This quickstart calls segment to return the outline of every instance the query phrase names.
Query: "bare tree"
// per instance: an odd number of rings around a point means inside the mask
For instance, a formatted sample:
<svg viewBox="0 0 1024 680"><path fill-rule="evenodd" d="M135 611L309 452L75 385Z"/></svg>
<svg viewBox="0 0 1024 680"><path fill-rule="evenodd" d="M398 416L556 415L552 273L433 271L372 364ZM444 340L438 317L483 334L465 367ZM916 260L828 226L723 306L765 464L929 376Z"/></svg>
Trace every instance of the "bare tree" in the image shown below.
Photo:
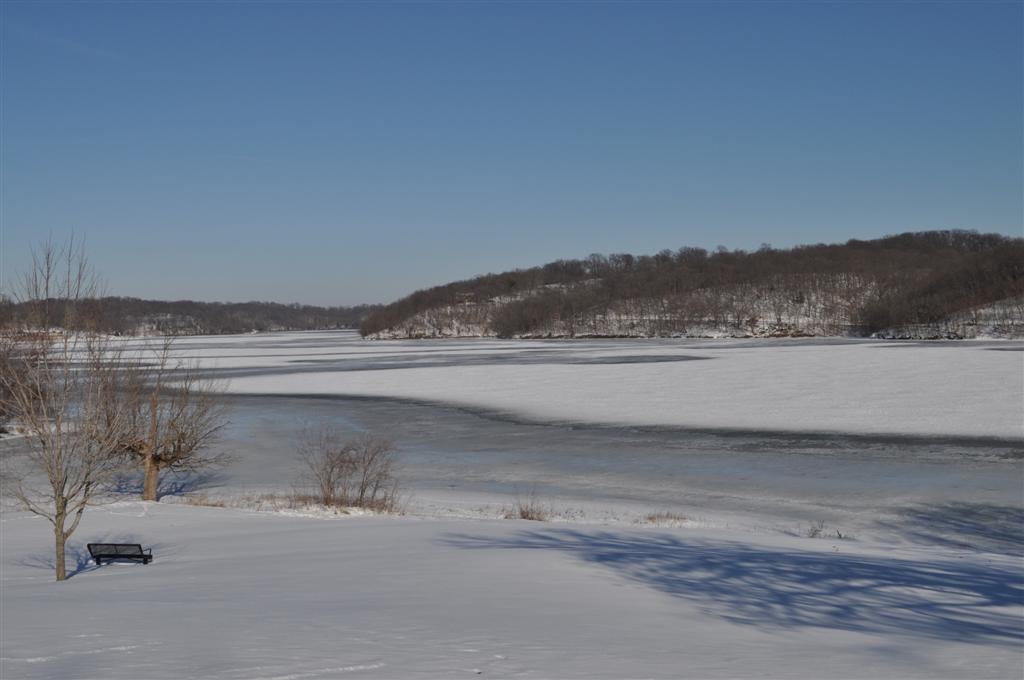
<svg viewBox="0 0 1024 680"><path fill-rule="evenodd" d="M4 410L12 413L28 445L25 455L6 461L4 483L7 491L27 510L50 521L55 539L55 569L57 581L66 579L65 543L79 525L86 508L93 503L121 465L111 453L126 422L122 414L108 415L104 406L111 400L109 375L118 369L117 363L109 360L105 338L93 332L92 320L83 312L98 290L98 283L81 249L73 241L62 247L49 240L32 253L32 263L17 294L30 312L28 328L8 338L6 358L0 366L0 397L4 402ZM53 329L55 308L64 316L58 330Z"/></svg>
<svg viewBox="0 0 1024 680"><path fill-rule="evenodd" d="M116 422L122 412L127 415L127 426L122 428L117 450L140 465L143 471L142 500L157 501L161 472L194 472L219 466L227 460L226 454L212 451L211 445L228 420L221 387L213 381L203 378L196 366L174 358L170 339L166 339L152 363L140 361L116 377L118 382L117 397L108 406L111 423Z"/></svg>

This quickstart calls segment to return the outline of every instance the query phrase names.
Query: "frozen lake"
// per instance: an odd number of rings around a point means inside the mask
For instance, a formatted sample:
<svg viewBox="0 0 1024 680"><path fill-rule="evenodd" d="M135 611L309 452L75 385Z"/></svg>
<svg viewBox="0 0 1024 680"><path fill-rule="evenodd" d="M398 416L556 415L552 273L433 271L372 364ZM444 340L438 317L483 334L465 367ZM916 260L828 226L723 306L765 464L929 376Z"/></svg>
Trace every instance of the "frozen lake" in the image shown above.
<svg viewBox="0 0 1024 680"><path fill-rule="evenodd" d="M468 514L478 505L512 500L531 491L564 507L599 516L620 507L651 511L665 509L705 521L782 530L816 521L851 532L913 529L915 524L930 522L934 531L944 510L964 518L965 509L994 515L975 519L1008 526L1021 519L1021 490L1024 486L1024 452L1019 444L975 439L685 431L681 429L528 423L454 408L382 399L328 397L232 396L232 422L220 444L238 458L208 489L277 490L297 472L293 445L304 422L330 422L347 432L382 432L395 441L401 454L401 480L414 505L441 506Z"/></svg>
<svg viewBox="0 0 1024 680"><path fill-rule="evenodd" d="M538 422L613 425L669 426L689 429L1001 438L1019 441L1024 437L1024 342L893 342L837 339L773 340L615 340L525 341L473 340L366 342L350 331L181 339L175 351L229 380L231 392L245 394L312 395L383 397L455 406Z"/></svg>
<svg viewBox="0 0 1024 680"><path fill-rule="evenodd" d="M888 343L856 340L714 341L504 341L366 342L351 333L302 333L223 338L190 338L178 342L177 351L230 383L233 421L219 444L238 458L223 474L201 486L209 494L283 489L296 477L295 441L304 424L329 422L349 433L382 433L395 441L401 454L401 480L411 507L416 513L467 516L493 514L520 495L535 493L571 518L617 521L664 509L705 525L788 531L819 521L847 532L912 537L924 524L951 543L1021 542L1013 523L1023 518L1024 447L1008 414L1021 414L1020 382L1024 343ZM733 364L763 367L736 396L734 427L714 427L724 416L717 407L692 414L696 427L671 416L661 424L636 423L636 413L665 407L666 393L655 384L643 390L650 369L687 385L681 400L721 389L709 380L735 381ZM778 412L777 405L752 399L769 388L790 392L810 379L819 383L818 393L794 398L808 416L788 429L751 428L751 409ZM880 399L872 393L893 376L894 366L935 383L916 400ZM932 416L921 410L951 385L957 389L951 412L935 434L916 432ZM815 432L817 420L834 423L845 417L852 432ZM566 404L561 395L582 385L593 390L593 398ZM876 410L881 425L862 433L852 427ZM792 380L767 385L763 378L781 365ZM837 375L859 370L858 383L829 380L822 367ZM838 414L834 402L858 403L860 410ZM985 524L1001 528L979 538L977 528ZM614 421L616 398L625 422Z"/></svg>

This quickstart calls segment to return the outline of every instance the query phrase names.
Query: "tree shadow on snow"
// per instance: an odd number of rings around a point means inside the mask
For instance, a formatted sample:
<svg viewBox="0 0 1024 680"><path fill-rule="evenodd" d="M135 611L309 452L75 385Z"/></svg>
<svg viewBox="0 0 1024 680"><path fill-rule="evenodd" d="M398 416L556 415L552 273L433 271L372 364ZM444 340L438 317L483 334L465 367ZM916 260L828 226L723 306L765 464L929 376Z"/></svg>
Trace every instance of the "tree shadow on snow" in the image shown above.
<svg viewBox="0 0 1024 680"><path fill-rule="evenodd" d="M110 561L99 567L95 564L88 550L88 543L129 543L142 545L144 549L151 549L155 560L148 565L143 565L140 561L120 560L113 563L131 566L152 566L160 557L167 558L177 553L176 548L172 544L160 543L147 543L135 534L107 534L89 537L85 542L68 542L65 547L65 555L66 575L68 579L84 573L95 571L109 565ZM27 555L14 560L15 565L50 571L55 571L56 561L54 551L50 550Z"/></svg>
<svg viewBox="0 0 1024 680"><path fill-rule="evenodd" d="M68 542L65 547L65 559L66 577L70 579L79 574L92 571L98 568L93 561L85 544L74 543ZM15 560L16 565L45 570L52 572L56 569L56 561L54 553L51 549L49 552L42 552L24 556Z"/></svg>
<svg viewBox="0 0 1024 680"><path fill-rule="evenodd" d="M932 545L958 549L969 549L1024 557L1024 507L989 504L956 502L951 503L911 506L898 510L894 518L878 522L879 528L894 532L904 539L919 545Z"/></svg>
<svg viewBox="0 0 1024 680"><path fill-rule="evenodd" d="M625 535L564 529L523 531L511 539L452 534L443 539L446 544L467 549L531 549L559 551L607 568L629 580L700 605L706 613L737 623L766 629L816 627L874 634L895 634L974 643L1020 645L1024 638L1024 622L1013 608L1024 604L1024 579L1019 569L950 562L928 562L756 547L734 542L718 543L680 539L671 535Z"/></svg>
<svg viewBox="0 0 1024 680"><path fill-rule="evenodd" d="M227 476L218 471L201 471L197 472L165 473L161 476L157 491L157 500L167 496L178 495L215 488L223 485ZM143 488L143 475L139 473L132 473L118 476L111 486L110 491L116 494L135 495L141 495Z"/></svg>

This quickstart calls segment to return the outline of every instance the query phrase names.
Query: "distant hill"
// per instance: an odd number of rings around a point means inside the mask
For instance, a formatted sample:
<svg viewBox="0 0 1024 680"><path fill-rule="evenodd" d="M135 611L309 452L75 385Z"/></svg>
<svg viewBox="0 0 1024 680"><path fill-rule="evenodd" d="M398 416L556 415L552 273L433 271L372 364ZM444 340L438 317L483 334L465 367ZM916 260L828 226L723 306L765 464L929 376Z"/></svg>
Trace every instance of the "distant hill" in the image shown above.
<svg viewBox="0 0 1024 680"><path fill-rule="evenodd" d="M213 302L147 300L125 297L105 297L90 302L90 318L96 318L99 329L113 334L124 335L166 334L173 335L233 334L260 331L309 330L356 328L369 313L380 309L381 305L362 305L350 307L326 307L268 302L227 303ZM50 320L46 325L57 326L64 317L63 301L50 299L47 306ZM0 321L17 320L24 310L18 305L7 301L0 303Z"/></svg>
<svg viewBox="0 0 1024 680"><path fill-rule="evenodd" d="M375 338L469 337L678 337L841 335L881 335L893 337L931 337L1024 336L1024 239L955 230L906 233L874 240L800 246L789 249L762 248L754 252L687 248L650 255L593 255L583 260L560 260L541 266L485 275L419 291L368 314L360 326L363 336Z"/></svg>

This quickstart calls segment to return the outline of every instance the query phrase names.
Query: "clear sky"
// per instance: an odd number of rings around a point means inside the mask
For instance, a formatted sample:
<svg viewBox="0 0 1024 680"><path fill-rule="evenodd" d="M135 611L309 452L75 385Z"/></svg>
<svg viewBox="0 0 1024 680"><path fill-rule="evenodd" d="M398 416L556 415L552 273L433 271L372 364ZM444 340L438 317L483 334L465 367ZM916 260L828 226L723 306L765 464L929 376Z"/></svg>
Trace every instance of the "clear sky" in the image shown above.
<svg viewBox="0 0 1024 680"><path fill-rule="evenodd" d="M908 230L966 228L1022 235L1022 2L507 2L385 3L21 2L2 1L2 258L5 277L24 265L30 242L77 233L115 294L170 299L299 301L326 305L389 301L414 289L487 272L600 252L649 253L682 246L752 248L875 237Z"/></svg>

